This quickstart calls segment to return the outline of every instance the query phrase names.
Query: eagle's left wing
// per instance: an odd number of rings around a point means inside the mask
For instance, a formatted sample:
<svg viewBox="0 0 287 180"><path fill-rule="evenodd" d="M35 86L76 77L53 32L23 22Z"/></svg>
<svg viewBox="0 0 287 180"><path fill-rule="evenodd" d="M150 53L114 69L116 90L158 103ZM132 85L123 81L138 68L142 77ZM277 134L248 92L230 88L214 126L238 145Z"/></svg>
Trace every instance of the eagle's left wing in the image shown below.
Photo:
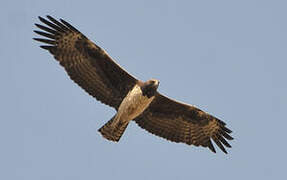
<svg viewBox="0 0 287 180"><path fill-rule="evenodd" d="M58 21L50 16L47 16L48 20L41 17L39 17L40 21L46 25L34 24L43 31L35 30L36 33L42 36L42 38L33 38L36 40L46 44L39 47L48 50L65 69L71 79L81 87L88 93L99 101L117 109L129 90L136 84L138 80L128 73L117 64L113 60L104 50L91 41L77 29L70 24L63 20Z"/></svg>
<svg viewBox="0 0 287 180"><path fill-rule="evenodd" d="M211 140L212 139L223 152L227 153L223 145L230 148L232 146L225 140L232 140L233 138L228 134L233 132L226 127L224 122L193 106L178 102L174 100L168 98L158 93L157 93L155 98L148 108L138 117L135 120L138 125L151 133L164 138L171 141L176 142L180 142L185 143L191 145L199 146L208 147L211 151L216 152Z"/></svg>

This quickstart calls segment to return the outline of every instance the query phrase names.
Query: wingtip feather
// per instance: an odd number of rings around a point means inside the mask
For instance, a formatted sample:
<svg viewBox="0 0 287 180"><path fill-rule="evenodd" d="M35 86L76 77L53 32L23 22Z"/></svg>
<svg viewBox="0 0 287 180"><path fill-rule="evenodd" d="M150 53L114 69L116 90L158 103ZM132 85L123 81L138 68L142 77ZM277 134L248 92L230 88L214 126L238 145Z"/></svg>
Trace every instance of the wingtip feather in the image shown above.
<svg viewBox="0 0 287 180"><path fill-rule="evenodd" d="M219 139L215 136L212 137L213 140L216 144L223 152L227 154L227 151L226 150Z"/></svg>
<svg viewBox="0 0 287 180"><path fill-rule="evenodd" d="M226 147L231 148L232 147L222 136L218 135L218 140L226 146Z"/></svg>
<svg viewBox="0 0 287 180"><path fill-rule="evenodd" d="M40 47L46 50L50 50L55 46L49 46L41 45Z"/></svg>
<svg viewBox="0 0 287 180"><path fill-rule="evenodd" d="M225 131L228 133L233 133L231 132L233 131L228 128L224 126L223 129Z"/></svg>
<svg viewBox="0 0 287 180"><path fill-rule="evenodd" d="M62 23L69 28L74 31L79 33L81 32L69 23L63 19L61 17L60 19L61 23Z"/></svg>
<svg viewBox="0 0 287 180"><path fill-rule="evenodd" d="M36 30L33 31L37 34L51 39L55 39L55 36L52 34L51 34L44 32Z"/></svg>
<svg viewBox="0 0 287 180"><path fill-rule="evenodd" d="M216 151L210 139L209 138L207 145L208 143L208 148L214 153L216 153Z"/></svg>
<svg viewBox="0 0 287 180"><path fill-rule="evenodd" d="M57 43L55 41L46 39L38 38L33 38L34 40L48 44L54 45Z"/></svg>

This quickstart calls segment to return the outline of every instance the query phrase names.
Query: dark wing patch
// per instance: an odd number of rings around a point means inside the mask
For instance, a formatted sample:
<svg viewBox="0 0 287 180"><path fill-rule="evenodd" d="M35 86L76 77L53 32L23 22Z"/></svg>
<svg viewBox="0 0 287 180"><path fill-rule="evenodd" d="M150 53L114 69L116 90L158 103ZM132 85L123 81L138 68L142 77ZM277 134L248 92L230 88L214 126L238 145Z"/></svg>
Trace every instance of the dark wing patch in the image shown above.
<svg viewBox="0 0 287 180"><path fill-rule="evenodd" d="M132 87L136 84L137 80L118 65L112 59L105 51L85 37L81 32L65 21L61 19L59 21L47 15L48 20L41 17L39 17L40 21L46 25L34 24L40 29L44 31L34 31L34 32L46 38L35 38L33 39L48 44L40 46L40 47L49 51L60 63L64 67L71 79L75 82L87 92L98 100L117 109L125 96Z"/></svg>
<svg viewBox="0 0 287 180"><path fill-rule="evenodd" d="M164 138L171 141L176 142L180 142L185 143L191 145L207 147L213 152L216 152L211 140L212 139L223 152L227 153L225 147L231 148L231 145L225 140L232 140L233 138L228 134L233 132L226 127L224 122L195 107L185 104L180 103L170 99L158 93L153 101L149 107L140 116L135 119L136 123L141 127L151 133Z"/></svg>

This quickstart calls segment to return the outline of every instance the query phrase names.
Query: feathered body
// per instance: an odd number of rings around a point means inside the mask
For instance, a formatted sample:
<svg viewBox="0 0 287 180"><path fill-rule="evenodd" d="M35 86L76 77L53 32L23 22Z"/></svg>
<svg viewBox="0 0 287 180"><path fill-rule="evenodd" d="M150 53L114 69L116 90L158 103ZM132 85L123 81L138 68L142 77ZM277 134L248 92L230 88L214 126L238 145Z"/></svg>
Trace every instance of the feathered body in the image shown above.
<svg viewBox="0 0 287 180"><path fill-rule="evenodd" d="M136 84L128 93L120 105L116 115L111 119L109 123L106 124L101 128L99 130L103 136L104 137L109 140L115 141L119 141L120 138L127 126L129 122L139 116L150 104L155 97L156 96L152 96L144 95L145 92L149 92L151 94L155 94L156 90L158 86L158 81L147 81L149 82L145 83Z"/></svg>

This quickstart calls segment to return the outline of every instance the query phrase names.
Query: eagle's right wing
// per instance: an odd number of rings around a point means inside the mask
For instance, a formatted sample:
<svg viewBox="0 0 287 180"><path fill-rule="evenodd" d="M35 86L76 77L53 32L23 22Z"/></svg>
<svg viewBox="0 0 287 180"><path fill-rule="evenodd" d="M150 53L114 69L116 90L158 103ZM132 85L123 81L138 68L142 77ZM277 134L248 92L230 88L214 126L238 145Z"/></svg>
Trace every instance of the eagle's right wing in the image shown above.
<svg viewBox="0 0 287 180"><path fill-rule="evenodd" d="M207 147L212 151L215 152L215 149L211 141L211 138L223 152L227 153L224 147L225 146L230 148L232 146L225 140L232 140L233 138L228 134L233 132L226 127L224 122L209 114L193 106L178 102L167 97L157 93L155 98L148 108L138 117L135 120L138 125L146 130L151 133L164 138L171 141L176 142L180 142L185 143L191 145Z"/></svg>
<svg viewBox="0 0 287 180"><path fill-rule="evenodd" d="M65 69L72 80L80 86L87 92L98 100L117 109L125 96L138 80L129 74L117 64L112 59L105 51L91 41L75 28L61 18L59 22L50 16L46 16L49 20L39 17L40 21L48 26L44 26L39 24L34 24L43 31L33 31L49 39L33 38L36 40L48 44L48 45L39 46L49 51L59 62Z"/></svg>

